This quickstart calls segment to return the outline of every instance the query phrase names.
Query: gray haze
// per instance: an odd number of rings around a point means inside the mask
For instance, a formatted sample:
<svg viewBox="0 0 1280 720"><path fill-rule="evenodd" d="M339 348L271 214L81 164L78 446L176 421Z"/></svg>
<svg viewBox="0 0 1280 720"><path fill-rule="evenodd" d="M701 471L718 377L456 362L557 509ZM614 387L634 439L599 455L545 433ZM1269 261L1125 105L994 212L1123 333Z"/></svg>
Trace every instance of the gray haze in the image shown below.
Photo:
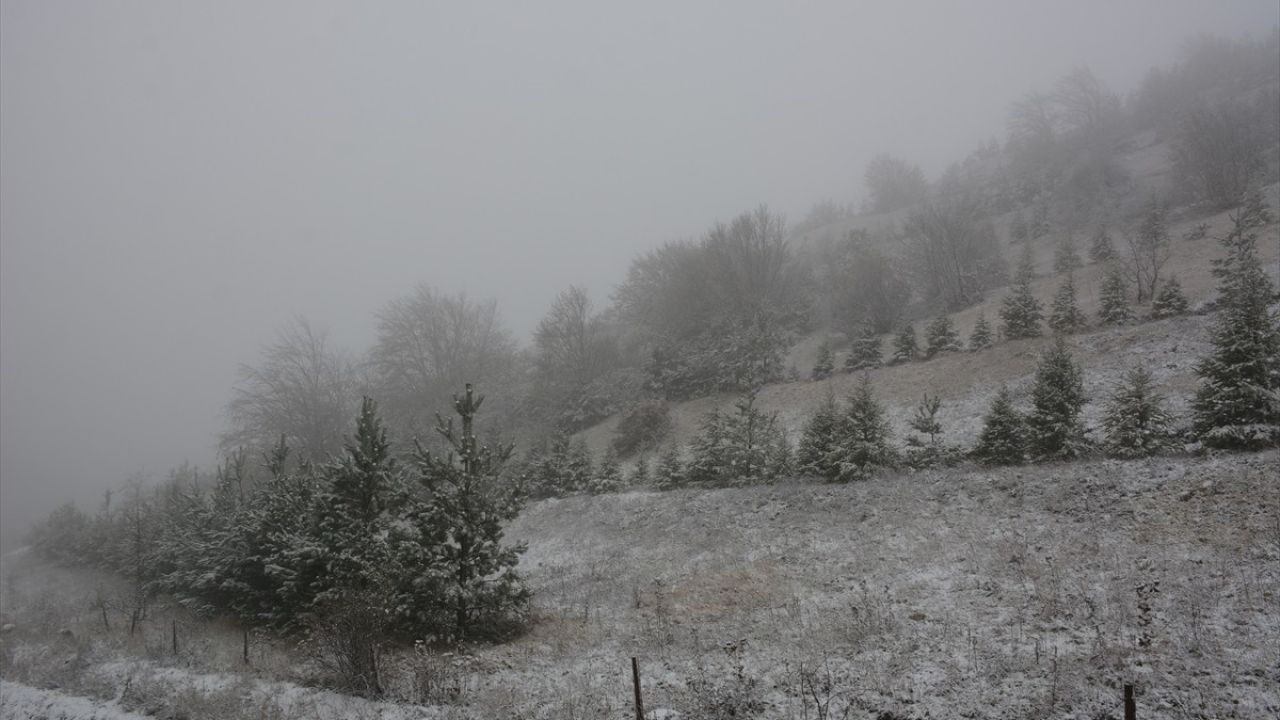
<svg viewBox="0 0 1280 720"><path fill-rule="evenodd" d="M0 535L9 545L28 519L69 498L89 507L102 490L139 471L157 476L185 459L209 465L238 362L252 361L283 320L302 313L352 351L368 347L374 309L420 282L498 300L507 321L523 338L563 287L583 283L602 304L636 252L667 240L697 235L715 221L766 202L795 221L817 200L858 201L866 161L885 150L922 166L931 177L1002 131L1008 102L1086 63L1114 90L1130 92L1150 65L1172 62L1182 38L1198 32L1262 35L1280 20L1275 0L1106 2L788 3L510 3L62 2L1 0L0 21Z"/></svg>

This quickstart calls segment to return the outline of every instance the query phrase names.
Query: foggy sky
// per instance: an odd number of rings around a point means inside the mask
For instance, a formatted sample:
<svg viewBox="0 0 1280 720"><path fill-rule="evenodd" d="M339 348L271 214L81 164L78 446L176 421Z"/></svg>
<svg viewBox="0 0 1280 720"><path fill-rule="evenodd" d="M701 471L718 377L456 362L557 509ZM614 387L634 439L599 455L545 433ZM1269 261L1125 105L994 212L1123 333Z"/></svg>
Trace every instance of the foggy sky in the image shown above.
<svg viewBox="0 0 1280 720"><path fill-rule="evenodd" d="M508 324L524 339L560 289L582 283L602 306L634 254L668 240L697 236L710 225L763 202L797 222L815 201L860 201L863 168L884 150L920 164L931 178L985 140L1002 139L1007 104L1084 63L1115 91L1130 92L1149 66L1173 61L1179 43L1193 32L1263 36L1280 18L1275 1L854 3L581 3L63 2L0 0L0 540L10 546L27 518L70 498L90 509L102 490L141 470L157 477L184 459L209 466L238 363L252 362L283 321L302 313L350 350L364 350L373 339L373 311L418 283L497 299Z"/></svg>

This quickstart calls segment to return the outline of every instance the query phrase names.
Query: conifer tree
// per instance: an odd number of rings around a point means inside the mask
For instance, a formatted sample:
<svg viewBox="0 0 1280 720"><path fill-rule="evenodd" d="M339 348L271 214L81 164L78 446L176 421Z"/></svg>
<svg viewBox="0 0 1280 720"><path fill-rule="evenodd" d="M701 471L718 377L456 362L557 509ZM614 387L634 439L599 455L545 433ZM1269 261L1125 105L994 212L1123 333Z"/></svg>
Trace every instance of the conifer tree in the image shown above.
<svg viewBox="0 0 1280 720"><path fill-rule="evenodd" d="M417 544L425 556L422 572L400 597L405 607L427 606L412 616L422 630L454 641L504 635L519 621L531 595L515 569L525 546L503 544L504 524L519 515L520 503L517 493L500 479L502 466L510 457L513 446L481 447L474 431L474 417L484 400L468 383L462 396L454 395L454 409L461 419L460 431L438 416L437 430L452 450L445 456L436 455L418 446L414 457L417 479L425 495L411 515L418 532Z"/></svg>
<svg viewBox="0 0 1280 720"><path fill-rule="evenodd" d="M1086 319L1077 306L1075 289L1072 276L1068 275L1055 295L1049 320L1049 326L1055 333L1068 334L1085 327Z"/></svg>
<svg viewBox="0 0 1280 720"><path fill-rule="evenodd" d="M980 311L969 340L969 350L976 351L988 348L993 344L992 331L990 325L986 319L984 311Z"/></svg>
<svg viewBox="0 0 1280 720"><path fill-rule="evenodd" d="M895 337L894 342L894 349L892 360L895 363L909 362L915 359L919 353L918 345L914 326L910 323L904 323Z"/></svg>
<svg viewBox="0 0 1280 720"><path fill-rule="evenodd" d="M1163 398L1153 386L1151 373L1143 367L1136 366L1125 373L1122 383L1117 387L1109 399L1103 419L1105 434L1104 445L1107 453L1113 457L1124 458L1145 457L1172 446L1173 438L1171 430L1172 418L1165 410Z"/></svg>
<svg viewBox="0 0 1280 720"><path fill-rule="evenodd" d="M580 438L570 445L566 469L565 489L571 492L578 492L588 489L595 475L593 467L593 461L591 453L584 439Z"/></svg>
<svg viewBox="0 0 1280 720"><path fill-rule="evenodd" d="M1128 297L1127 282L1120 268L1113 265L1108 271L1101 288L1099 302L1099 321L1105 325L1116 325L1126 323L1133 319L1133 314Z"/></svg>
<svg viewBox="0 0 1280 720"><path fill-rule="evenodd" d="M1176 277L1172 275L1165 283L1153 302L1151 317L1157 319L1171 317L1188 313L1189 303Z"/></svg>
<svg viewBox="0 0 1280 720"><path fill-rule="evenodd" d="M1227 247L1227 256L1215 261L1213 271L1219 282L1217 317L1211 335L1213 350L1196 368L1202 384L1193 401L1193 422L1195 431L1207 447L1229 449L1252 449L1280 445L1280 320L1268 307L1275 297L1275 290L1256 253L1256 228L1269 222L1272 216L1258 193L1252 193L1239 211L1232 216L1233 228L1221 242Z"/></svg>
<svg viewBox="0 0 1280 720"><path fill-rule="evenodd" d="M1095 263L1107 262L1115 258L1116 254L1113 241L1105 225L1099 225L1092 238L1089 250L1089 256L1091 261Z"/></svg>
<svg viewBox="0 0 1280 720"><path fill-rule="evenodd" d="M1043 318L1041 306L1032 291L1029 278L1021 276L1005 299L1000 313L1003 324L1004 337L1011 339L1018 339L1036 337L1041 335L1040 323Z"/></svg>
<svg viewBox="0 0 1280 720"><path fill-rule="evenodd" d="M829 342L825 341L819 346L816 360L812 372L812 380L821 380L830 377L833 371L833 356L832 349Z"/></svg>
<svg viewBox="0 0 1280 720"><path fill-rule="evenodd" d="M892 465L895 458L890 444L890 427L883 408L874 398L869 375L865 374L857 388L848 400L847 405L840 419L840 444L833 458L838 471L835 479L841 482L865 479L878 467Z"/></svg>
<svg viewBox="0 0 1280 720"><path fill-rule="evenodd" d="M624 480L619 460L615 451L610 446L606 451L599 465L596 469L590 491L594 494L617 492L622 489Z"/></svg>
<svg viewBox="0 0 1280 720"><path fill-rule="evenodd" d="M909 426L916 434L907 437L907 463L913 467L918 468L932 467L941 463L945 458L946 451L941 442L942 427L937 418L941 405L940 397L926 393L915 409L913 416L909 421Z"/></svg>
<svg viewBox="0 0 1280 720"><path fill-rule="evenodd" d="M972 453L981 462L994 465L1008 465L1021 463L1025 460L1026 450L1026 438L1024 428L1025 419L1013 406L1010 392L1007 386L1002 386L995 396L984 419L984 425Z"/></svg>
<svg viewBox="0 0 1280 720"><path fill-rule="evenodd" d="M702 431L692 444L688 475L691 482L719 485L742 485L772 480L779 471L785 472L789 464L789 453L784 436L777 426L776 415L762 413L755 405L758 389L747 392L735 402L734 411L726 413L714 411L705 417Z"/></svg>
<svg viewBox="0 0 1280 720"><path fill-rule="evenodd" d="M1080 416L1085 400L1081 370L1070 354L1063 339L1060 335L1042 357L1038 366L1032 391L1032 410L1027 419L1028 448L1036 460L1068 459L1080 456L1085 450L1085 430Z"/></svg>
<svg viewBox="0 0 1280 720"><path fill-rule="evenodd" d="M328 488L321 498L320 538L328 553L326 560L331 587L317 599L327 602L335 600L345 593L372 593L381 589L386 580L382 573L389 561L384 532L390 523L393 501L402 494L402 473L390 450L390 444L373 400L365 396L362 403L354 437L347 442L343 456L326 470Z"/></svg>
<svg viewBox="0 0 1280 720"><path fill-rule="evenodd" d="M673 442L662 455L654 471L654 480L658 489L665 490L680 487L687 481L684 467L680 457L678 446Z"/></svg>
<svg viewBox="0 0 1280 720"><path fill-rule="evenodd" d="M634 488L639 488L648 486L651 480L648 457L642 454L637 460L630 476L628 484Z"/></svg>
<svg viewBox="0 0 1280 720"><path fill-rule="evenodd" d="M846 371L853 371L877 367L882 363L881 340L870 323L863 323L858 334L852 341L850 353L846 360L845 367Z"/></svg>
<svg viewBox="0 0 1280 720"><path fill-rule="evenodd" d="M950 317L944 314L936 317L926 328L926 349L925 354L926 358L931 358L941 353L959 351L963 347L958 333L955 329Z"/></svg>
<svg viewBox="0 0 1280 720"><path fill-rule="evenodd" d="M1077 251L1073 237L1069 234L1063 234L1059 238L1054 250L1054 270L1056 274L1070 273L1077 269L1082 268L1083 264Z"/></svg>
<svg viewBox="0 0 1280 720"><path fill-rule="evenodd" d="M839 445L841 424L840 413L833 395L829 391L824 401L816 410L806 423L796 452L796 458L799 472L829 479L835 479L839 473L839 468L836 462L836 451Z"/></svg>

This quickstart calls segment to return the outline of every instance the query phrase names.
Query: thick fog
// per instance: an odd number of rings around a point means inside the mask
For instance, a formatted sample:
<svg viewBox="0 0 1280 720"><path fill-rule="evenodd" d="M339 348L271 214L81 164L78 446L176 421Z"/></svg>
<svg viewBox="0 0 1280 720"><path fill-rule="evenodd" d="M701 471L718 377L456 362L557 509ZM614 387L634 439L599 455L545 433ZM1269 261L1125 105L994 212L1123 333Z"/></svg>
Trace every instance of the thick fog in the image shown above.
<svg viewBox="0 0 1280 720"><path fill-rule="evenodd" d="M29 520L68 498L90 507L103 490L138 472L158 476L184 460L210 465L239 362L251 362L283 321L302 314L354 353L370 345L375 309L419 283L497 301L507 324L524 339L557 293L571 283L585 286L602 305L637 251L691 235L764 201L796 221L817 201L859 202L866 162L883 151L919 164L932 179L982 141L1001 139L1009 102L1083 64L1121 94L1133 90L1149 66L1173 62L1180 42L1193 33L1263 34L1280 20L1275 0L1255 1L824 3L266 3L58 2L2 0L0 14L0 479L3 543L11 547Z"/></svg>

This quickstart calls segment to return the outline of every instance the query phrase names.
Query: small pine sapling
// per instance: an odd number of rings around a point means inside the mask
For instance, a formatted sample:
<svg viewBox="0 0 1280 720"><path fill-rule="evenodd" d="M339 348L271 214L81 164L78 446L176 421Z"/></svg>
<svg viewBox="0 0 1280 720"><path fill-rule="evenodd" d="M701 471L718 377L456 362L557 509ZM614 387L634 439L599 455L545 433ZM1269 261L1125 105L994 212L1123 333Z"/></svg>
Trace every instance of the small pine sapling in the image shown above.
<svg viewBox="0 0 1280 720"><path fill-rule="evenodd" d="M1153 387L1151 372L1138 365L1126 372L1121 383L1109 399L1103 420L1105 434L1104 447L1108 455L1119 458L1146 457L1173 446L1172 418L1165 409L1163 396Z"/></svg>
<svg viewBox="0 0 1280 720"><path fill-rule="evenodd" d="M624 481L619 460L615 451L610 447L606 451L594 474L592 483L589 489L592 494L599 494L617 492L622 489Z"/></svg>
<svg viewBox="0 0 1280 720"><path fill-rule="evenodd" d="M819 347L811 376L813 380L822 380L831 376L834 368L833 359L833 352L829 342L825 341Z"/></svg>
<svg viewBox="0 0 1280 720"><path fill-rule="evenodd" d="M926 341L925 358L931 358L941 353L961 351L962 347L959 335L948 315L939 315L926 326Z"/></svg>
<svg viewBox="0 0 1280 720"><path fill-rule="evenodd" d="M803 430L796 452L797 469L801 473L833 480L839 475L839 468L835 459L841 433L840 413L833 395L829 391L824 401L809 418Z"/></svg>
<svg viewBox="0 0 1280 720"><path fill-rule="evenodd" d="M909 421L909 427L917 434L906 437L907 450L905 460L909 466L919 469L937 466L946 462L948 453L941 440L943 431L937 415L941 407L940 397L925 393L915 409L913 416Z"/></svg>
<svg viewBox="0 0 1280 720"><path fill-rule="evenodd" d="M992 330L990 325L985 317L985 312L981 311L976 321L969 340L969 349L972 351L977 351L989 348L993 343Z"/></svg>
<svg viewBox="0 0 1280 720"><path fill-rule="evenodd" d="M1055 245L1054 254L1054 270L1056 274L1070 273L1084 266L1076 249L1074 238L1069 234L1063 234Z"/></svg>
<svg viewBox="0 0 1280 720"><path fill-rule="evenodd" d="M874 398L869 375L864 374L858 387L849 399L845 410L841 417L840 440L835 459L838 468L837 481L844 482L868 478L876 468L893 465L895 459L893 450L890 444L890 428L884 409Z"/></svg>
<svg viewBox="0 0 1280 720"><path fill-rule="evenodd" d="M850 353L846 359L845 368L849 372L879 367L882 361L881 340L870 323L864 323L860 328L858 335L852 341Z"/></svg>
<svg viewBox="0 0 1280 720"><path fill-rule="evenodd" d="M1171 317L1188 313L1189 303L1176 277L1172 275L1165 283L1153 302L1151 317L1157 319Z"/></svg>
<svg viewBox="0 0 1280 720"><path fill-rule="evenodd" d="M1080 416L1085 400L1081 369L1075 362L1067 348L1064 340L1060 335L1042 357L1038 366L1032 391L1032 410L1027 419L1028 447L1036 460L1072 459L1081 456L1086 449L1085 430Z"/></svg>
<svg viewBox="0 0 1280 720"><path fill-rule="evenodd" d="M1084 327L1086 323L1086 318L1078 308L1072 275L1068 275L1055 295L1049 320L1049 326L1055 333L1068 334L1076 331Z"/></svg>
<svg viewBox="0 0 1280 720"><path fill-rule="evenodd" d="M995 396L984 419L984 426L972 451L972 455L981 462L993 465L1010 465L1024 462L1026 453L1025 418L1013 407L1011 394L1007 386L1002 386Z"/></svg>
<svg viewBox="0 0 1280 720"><path fill-rule="evenodd" d="M1127 323L1133 319L1133 312L1129 301L1127 281L1120 267L1113 265L1109 270L1103 282L1100 293L1098 317L1100 322L1105 325L1117 325Z"/></svg>
<svg viewBox="0 0 1280 720"><path fill-rule="evenodd" d="M915 359L919 353L919 349L914 326L905 322L894 339L892 362L897 363L909 362Z"/></svg>
<svg viewBox="0 0 1280 720"><path fill-rule="evenodd" d="M678 446L672 442L661 456L654 471L654 480L658 489L665 490L676 488L682 486L686 480L684 465L681 460Z"/></svg>
<svg viewBox="0 0 1280 720"><path fill-rule="evenodd" d="M1107 262L1115 258L1116 254L1113 241L1105 225L1099 225L1091 240L1089 251L1090 260L1094 263L1100 263Z"/></svg>
<svg viewBox="0 0 1280 720"><path fill-rule="evenodd" d="M1010 339L1017 339L1039 337L1042 333L1040 326L1043 316L1041 305L1032 292L1029 278L1022 276L1005 299L1000 313L1003 324L1004 336Z"/></svg>

